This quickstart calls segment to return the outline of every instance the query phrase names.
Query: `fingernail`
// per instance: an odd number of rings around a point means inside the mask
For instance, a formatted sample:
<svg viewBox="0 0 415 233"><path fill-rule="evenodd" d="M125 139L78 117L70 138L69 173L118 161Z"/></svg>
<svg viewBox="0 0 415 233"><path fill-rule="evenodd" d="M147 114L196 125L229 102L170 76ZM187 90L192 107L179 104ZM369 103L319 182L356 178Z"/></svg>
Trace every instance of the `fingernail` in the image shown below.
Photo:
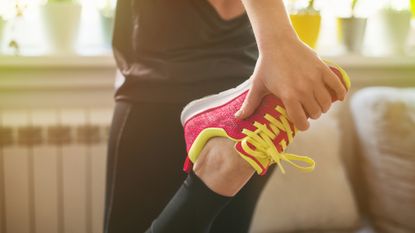
<svg viewBox="0 0 415 233"><path fill-rule="evenodd" d="M242 110L238 110L234 115L237 119L238 118L241 116L242 112Z"/></svg>

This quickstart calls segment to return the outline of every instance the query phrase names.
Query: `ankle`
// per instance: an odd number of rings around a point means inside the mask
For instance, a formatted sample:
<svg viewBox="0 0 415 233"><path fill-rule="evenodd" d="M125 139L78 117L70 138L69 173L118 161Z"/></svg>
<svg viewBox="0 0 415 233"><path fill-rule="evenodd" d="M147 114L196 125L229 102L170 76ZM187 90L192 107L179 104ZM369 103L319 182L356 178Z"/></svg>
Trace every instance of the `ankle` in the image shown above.
<svg viewBox="0 0 415 233"><path fill-rule="evenodd" d="M210 140L202 151L193 168L194 173L213 191L221 195L230 197L236 195L239 191L246 183L254 173L254 171L250 165L237 154L233 147L234 143L228 139L220 138L215 138Z"/></svg>

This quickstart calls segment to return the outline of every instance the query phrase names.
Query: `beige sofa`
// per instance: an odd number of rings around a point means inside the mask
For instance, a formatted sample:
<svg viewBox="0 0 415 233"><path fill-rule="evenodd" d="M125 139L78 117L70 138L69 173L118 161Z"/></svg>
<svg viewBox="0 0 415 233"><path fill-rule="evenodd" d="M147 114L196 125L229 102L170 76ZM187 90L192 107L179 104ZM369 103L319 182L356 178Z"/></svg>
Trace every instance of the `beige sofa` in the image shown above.
<svg viewBox="0 0 415 233"><path fill-rule="evenodd" d="M317 162L316 170L312 173L303 173L290 168L284 176L278 171L274 173L263 193L257 209L251 229L251 233L306 232L375 232L408 233L415 232L415 89L369 88L357 92L350 98L348 103L336 104L329 113L318 120L312 122L310 130L300 133L289 149L293 153L312 156Z"/></svg>

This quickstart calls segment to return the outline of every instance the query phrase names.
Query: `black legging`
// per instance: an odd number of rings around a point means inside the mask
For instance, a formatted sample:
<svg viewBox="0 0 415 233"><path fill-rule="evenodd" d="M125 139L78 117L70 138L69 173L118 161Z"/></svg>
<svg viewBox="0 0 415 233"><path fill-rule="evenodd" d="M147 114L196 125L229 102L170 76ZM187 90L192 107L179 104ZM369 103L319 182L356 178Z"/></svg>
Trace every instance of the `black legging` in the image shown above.
<svg viewBox="0 0 415 233"><path fill-rule="evenodd" d="M123 101L118 101L115 107L109 140L108 155L105 220L105 233L140 233L149 228L152 222L160 213L182 184L186 176L182 168L186 153L182 127L179 119L181 111L185 103L176 104L170 103L131 103ZM270 170L267 176L254 176L248 183L217 216L213 224L210 232L227 233L225 232L238 233L248 232L251 220L259 195L271 172Z"/></svg>

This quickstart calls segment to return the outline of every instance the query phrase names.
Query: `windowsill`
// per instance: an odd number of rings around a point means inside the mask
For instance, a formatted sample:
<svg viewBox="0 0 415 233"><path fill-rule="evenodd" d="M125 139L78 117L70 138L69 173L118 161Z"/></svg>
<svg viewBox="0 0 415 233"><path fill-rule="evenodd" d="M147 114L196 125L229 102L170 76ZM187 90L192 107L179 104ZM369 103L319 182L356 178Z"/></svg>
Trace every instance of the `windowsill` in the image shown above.
<svg viewBox="0 0 415 233"><path fill-rule="evenodd" d="M345 68L368 68L368 69L372 68L374 69L379 68L386 69L395 68L402 69L411 68L415 68L415 56L386 56L382 57L378 56L366 56L362 55L346 54L347 55L333 56L323 56L323 58L336 63Z"/></svg>
<svg viewBox="0 0 415 233"><path fill-rule="evenodd" d="M116 65L111 52L92 55L73 55L59 56L55 55L35 56L0 56L0 106L7 106L15 108L22 107L27 107L29 103L40 107L44 103L58 107L62 105L69 106L94 106L98 105L109 106L113 105L114 80L116 73ZM415 86L415 57L376 57L344 55L342 56L322 56L326 59L336 63L345 68L352 80L352 86L354 91L364 87L373 86L384 86L411 87Z"/></svg>
<svg viewBox="0 0 415 233"><path fill-rule="evenodd" d="M28 68L95 68L104 67L108 68L115 67L115 62L112 53L101 53L103 54L91 55L82 55L78 54L70 55L56 55L34 56L18 56L0 55L0 69L21 68L21 67ZM378 57L373 57L361 55L340 55L338 56L323 56L323 58L336 63L345 68L363 68L367 69L372 68L397 68L402 69L411 68L415 68L415 56L400 56Z"/></svg>
<svg viewBox="0 0 415 233"><path fill-rule="evenodd" d="M78 54L68 55L56 55L34 56L16 56L0 55L0 69L7 68L16 68L20 67L31 68L94 68L105 67L109 68L114 67L115 69L115 62L112 53L101 53L103 54L91 55L82 55Z"/></svg>

